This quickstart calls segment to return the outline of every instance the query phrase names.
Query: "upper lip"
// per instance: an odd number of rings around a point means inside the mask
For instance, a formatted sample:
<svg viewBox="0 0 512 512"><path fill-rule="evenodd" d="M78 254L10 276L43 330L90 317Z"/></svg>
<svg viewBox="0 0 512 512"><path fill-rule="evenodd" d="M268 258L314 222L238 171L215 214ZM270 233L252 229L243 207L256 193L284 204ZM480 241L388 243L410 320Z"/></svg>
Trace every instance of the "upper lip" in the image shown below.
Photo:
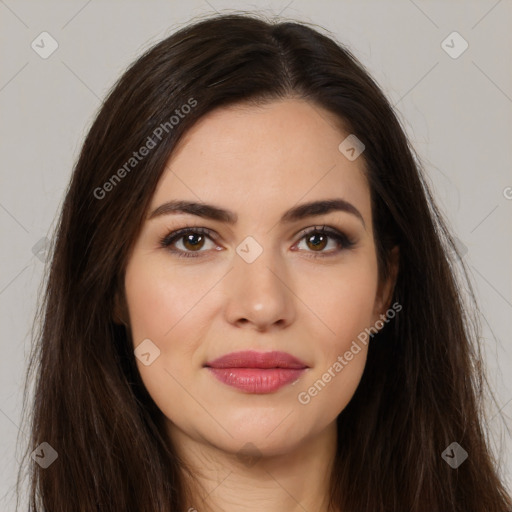
<svg viewBox="0 0 512 512"><path fill-rule="evenodd" d="M297 358L285 352L277 351L267 352L245 351L240 351L225 355L205 364L205 366L215 368L258 368L262 369L277 368L281 368L300 369L309 367L306 364Z"/></svg>

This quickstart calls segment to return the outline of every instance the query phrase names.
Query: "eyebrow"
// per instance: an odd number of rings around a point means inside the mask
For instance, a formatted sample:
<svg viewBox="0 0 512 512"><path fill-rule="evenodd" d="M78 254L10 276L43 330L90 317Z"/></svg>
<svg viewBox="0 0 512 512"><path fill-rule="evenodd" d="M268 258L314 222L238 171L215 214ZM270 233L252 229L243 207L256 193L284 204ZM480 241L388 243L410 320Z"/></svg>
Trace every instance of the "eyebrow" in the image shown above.
<svg viewBox="0 0 512 512"><path fill-rule="evenodd" d="M210 204L179 200L174 200L165 203L156 208L148 217L148 220L164 215L173 214L189 214L222 222L232 225L236 223L238 219L238 215L233 212ZM342 199L331 199L310 202L295 206L286 211L282 216L280 220L281 223L291 223L308 217L324 215L336 211L340 211L352 214L358 218L366 228L363 217L357 208L352 204Z"/></svg>

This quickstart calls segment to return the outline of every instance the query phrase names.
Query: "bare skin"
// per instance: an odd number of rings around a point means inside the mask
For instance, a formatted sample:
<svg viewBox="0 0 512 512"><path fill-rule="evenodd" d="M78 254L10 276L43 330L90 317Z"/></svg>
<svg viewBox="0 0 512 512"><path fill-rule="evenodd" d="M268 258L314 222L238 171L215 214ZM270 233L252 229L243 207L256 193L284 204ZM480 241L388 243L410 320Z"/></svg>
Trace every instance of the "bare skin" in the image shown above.
<svg viewBox="0 0 512 512"><path fill-rule="evenodd" d="M263 107L239 106L215 110L196 123L173 153L153 197L147 219L130 255L125 277L126 300L134 348L148 338L161 352L149 366L136 361L146 388L166 418L168 434L182 458L190 465L197 481L185 479L190 490L187 506L202 511L328 512L329 477L337 440L335 421L356 390L366 363L366 344L337 373L331 369L364 329L375 325L389 306L395 275L384 282L379 279L371 213L370 190L363 172L363 157L350 161L337 147L347 137L332 114L303 100L290 99L269 103ZM268 394L248 393L218 381L205 366L206 362L235 351L250 349L263 352L274 350L287 352L307 363L308 368L297 381ZM150 217L153 210L172 199L207 203L234 212L238 218L234 224L179 212ZM335 211L282 223L280 219L286 210L307 202L341 198L358 211ZM189 232L173 242L173 248L196 257L179 257L159 241L171 232L191 226L210 230L191 238ZM244 245L251 236L263 252L250 264L236 251L239 246L255 251L256 245ZM313 231L324 226L346 235L353 245L342 244L330 236ZM331 367L330 380L316 393L306 393ZM298 400L300 391L310 396L307 404ZM253 459L243 455L251 447Z"/></svg>

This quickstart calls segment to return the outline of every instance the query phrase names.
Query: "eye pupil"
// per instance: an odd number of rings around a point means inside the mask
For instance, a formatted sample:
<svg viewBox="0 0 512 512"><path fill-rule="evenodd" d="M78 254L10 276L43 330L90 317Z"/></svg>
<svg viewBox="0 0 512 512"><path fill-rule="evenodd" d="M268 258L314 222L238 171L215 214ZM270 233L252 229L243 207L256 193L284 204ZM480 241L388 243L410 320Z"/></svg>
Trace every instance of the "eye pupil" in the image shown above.
<svg viewBox="0 0 512 512"><path fill-rule="evenodd" d="M190 234L184 237L184 246L188 249L193 249L202 248L196 246L205 240L204 239L203 235L195 233L190 233ZM193 240L195 239L198 238L203 239L199 242L195 242L194 244Z"/></svg>
<svg viewBox="0 0 512 512"><path fill-rule="evenodd" d="M322 249L326 247L325 246L327 238L324 234L318 233L313 233L315 234L311 234L308 238L308 243L312 243L314 248L318 248ZM313 238L314 240L316 238L322 238L323 240L319 242L312 242Z"/></svg>

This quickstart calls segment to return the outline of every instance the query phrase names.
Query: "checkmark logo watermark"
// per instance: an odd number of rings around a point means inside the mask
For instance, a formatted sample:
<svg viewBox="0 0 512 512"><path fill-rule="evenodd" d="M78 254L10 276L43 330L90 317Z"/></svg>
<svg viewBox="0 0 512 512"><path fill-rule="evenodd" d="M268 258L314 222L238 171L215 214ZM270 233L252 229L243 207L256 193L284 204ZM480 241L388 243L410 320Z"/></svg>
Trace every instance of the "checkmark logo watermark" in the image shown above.
<svg viewBox="0 0 512 512"><path fill-rule="evenodd" d="M30 457L44 469L48 468L58 457L57 451L47 442L42 442L32 453Z"/></svg>
<svg viewBox="0 0 512 512"><path fill-rule="evenodd" d="M32 248L32 253L43 263L45 262L48 252L50 245L48 238L44 237L43 236Z"/></svg>
<svg viewBox="0 0 512 512"><path fill-rule="evenodd" d="M454 469L458 468L468 457L468 454L457 442L453 442L443 451L441 455L444 460Z"/></svg>
<svg viewBox="0 0 512 512"><path fill-rule="evenodd" d="M137 358L141 361L144 366L148 366L152 364L160 355L160 350L156 344L149 339L145 339L135 348L134 353Z"/></svg>
<svg viewBox="0 0 512 512"><path fill-rule="evenodd" d="M466 51L470 44L463 38L461 34L456 31L452 31L441 43L441 48L453 59L457 59Z"/></svg>
<svg viewBox="0 0 512 512"><path fill-rule="evenodd" d="M468 253L468 249L466 245L458 238L453 236L453 240L455 247L458 251L461 257L463 257ZM455 251L451 251L452 253Z"/></svg>
<svg viewBox="0 0 512 512"><path fill-rule="evenodd" d="M343 140L338 147L339 151L350 161L356 160L365 150L365 146L361 140L354 134L351 134Z"/></svg>
<svg viewBox="0 0 512 512"><path fill-rule="evenodd" d="M43 31L32 41L31 46L34 51L43 59L47 59L57 50L59 46L57 41L47 32Z"/></svg>
<svg viewBox="0 0 512 512"><path fill-rule="evenodd" d="M248 236L237 246L236 251L238 255L248 263L252 263L262 254L263 250L262 246L252 237Z"/></svg>

